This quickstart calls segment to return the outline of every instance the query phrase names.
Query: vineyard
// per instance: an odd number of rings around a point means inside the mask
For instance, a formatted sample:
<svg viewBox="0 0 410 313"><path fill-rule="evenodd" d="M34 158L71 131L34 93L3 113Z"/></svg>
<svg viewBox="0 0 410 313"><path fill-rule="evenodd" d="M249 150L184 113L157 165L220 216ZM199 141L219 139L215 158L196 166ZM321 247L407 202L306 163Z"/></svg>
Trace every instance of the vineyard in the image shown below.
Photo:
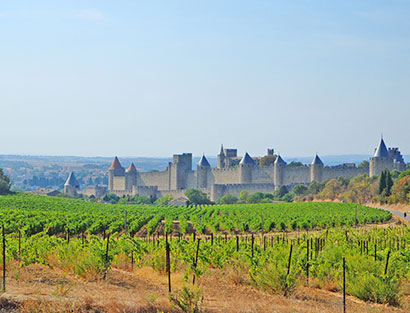
<svg viewBox="0 0 410 313"><path fill-rule="evenodd" d="M104 233L120 233L125 231L124 226L131 236L140 235L151 235L158 232L170 234L174 232L184 235L194 232L198 234L222 233L235 234L254 233L296 230L321 229L329 227L360 224L385 222L391 218L391 213L354 204L332 203L289 203L255 204L221 205L178 207L139 205L112 205L61 198L48 197L26 194L19 194L0 197L0 218L5 225L7 232L23 231L28 237L46 230L48 235L57 235L61 234L78 235L86 233L92 235L100 235Z"/></svg>
<svg viewBox="0 0 410 313"><path fill-rule="evenodd" d="M114 269L124 269L131 273L147 267L168 279L167 291L171 290L170 299L180 310L187 312L200 312L183 306L186 299L195 304L204 296L206 305L207 294L202 294L199 288L203 279L211 271L218 271L234 285L250 286L267 293L291 297L295 290L301 286L350 295L360 299L409 309L410 253L410 231L407 225L359 228L356 224L385 222L391 218L391 214L384 211L351 204L331 203L285 203L245 205L222 205L178 208L168 207L110 205L66 199L19 194L0 198L0 213L4 226L5 268L11 270L37 264L59 269L85 280L105 280ZM180 273L184 278L184 289L174 287L172 279ZM335 311L343 312L343 304L341 300Z"/></svg>

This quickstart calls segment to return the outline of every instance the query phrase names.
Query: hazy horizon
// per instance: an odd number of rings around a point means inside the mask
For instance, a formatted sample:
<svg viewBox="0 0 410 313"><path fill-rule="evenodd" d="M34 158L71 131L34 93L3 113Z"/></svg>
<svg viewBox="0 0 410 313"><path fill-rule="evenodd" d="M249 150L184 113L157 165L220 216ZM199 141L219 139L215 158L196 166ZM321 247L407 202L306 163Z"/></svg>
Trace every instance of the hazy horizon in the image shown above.
<svg viewBox="0 0 410 313"><path fill-rule="evenodd" d="M410 93L410 0L376 1L267 1L249 1L239 0L195 2L189 1L60 1L35 1L3 1L0 10L0 35L2 39L0 54L0 102L3 130L0 134L0 154L33 155L114 156L165 157L184 152L191 152L195 155L217 155L221 144L228 148L237 148L240 156L246 151L255 156L263 156L269 147L284 156L343 155L372 155L383 132L387 146L400 148L403 154L410 153L409 131Z"/></svg>

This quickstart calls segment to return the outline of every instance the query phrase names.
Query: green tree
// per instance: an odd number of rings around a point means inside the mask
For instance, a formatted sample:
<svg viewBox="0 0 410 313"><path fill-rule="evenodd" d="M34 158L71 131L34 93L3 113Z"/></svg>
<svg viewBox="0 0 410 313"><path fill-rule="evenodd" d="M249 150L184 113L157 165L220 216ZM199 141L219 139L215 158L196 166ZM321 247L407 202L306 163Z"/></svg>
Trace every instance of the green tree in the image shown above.
<svg viewBox="0 0 410 313"><path fill-rule="evenodd" d="M295 186L293 191L296 196L300 196L305 195L308 193L308 187L305 185L297 185Z"/></svg>
<svg viewBox="0 0 410 313"><path fill-rule="evenodd" d="M358 166L358 168L361 168L367 170L369 169L369 161L365 160L361 162Z"/></svg>
<svg viewBox="0 0 410 313"><path fill-rule="evenodd" d="M282 197L286 195L288 192L288 190L286 186L281 186L279 189L275 190L274 194L274 198L277 200L282 200Z"/></svg>
<svg viewBox="0 0 410 313"><path fill-rule="evenodd" d="M410 175L410 169L408 169L404 171L399 174L398 179L400 180L405 177Z"/></svg>
<svg viewBox="0 0 410 313"><path fill-rule="evenodd" d="M273 165L276 158L274 157L276 156L271 155L267 155L265 156L260 159L259 166L268 166Z"/></svg>
<svg viewBox="0 0 410 313"><path fill-rule="evenodd" d="M390 171L386 170L383 170L380 177L379 184L379 195L389 196L391 195L391 191L393 184L393 180Z"/></svg>
<svg viewBox="0 0 410 313"><path fill-rule="evenodd" d="M238 198L236 196L228 194L226 194L217 201L218 204L234 204L238 202Z"/></svg>
<svg viewBox="0 0 410 313"><path fill-rule="evenodd" d="M163 205L168 205L171 200L173 200L173 196L169 194L165 194L162 198L157 199L154 203L156 205L162 206Z"/></svg>
<svg viewBox="0 0 410 313"><path fill-rule="evenodd" d="M9 193L10 191L11 184L10 179L7 175L4 174L3 169L0 168L0 195L5 195Z"/></svg>
<svg viewBox="0 0 410 313"><path fill-rule="evenodd" d="M121 197L119 197L113 193L109 193L107 194L103 197L103 201L108 202L112 204L114 204L118 202L120 198Z"/></svg>
<svg viewBox="0 0 410 313"><path fill-rule="evenodd" d="M293 161L289 163L288 166L293 167L303 167L304 165L303 163L299 162L297 162Z"/></svg>
<svg viewBox="0 0 410 313"><path fill-rule="evenodd" d="M379 182L379 186L378 193L380 195L382 194L386 187L386 171L383 170L380 176Z"/></svg>
<svg viewBox="0 0 410 313"><path fill-rule="evenodd" d="M185 193L185 194L189 200L190 204L210 204L211 202L205 193L197 189L188 189Z"/></svg>
<svg viewBox="0 0 410 313"><path fill-rule="evenodd" d="M246 202L247 203L259 203L261 202L263 198L263 194L259 192L252 194L247 197Z"/></svg>
<svg viewBox="0 0 410 313"><path fill-rule="evenodd" d="M242 190L240 193L239 200L238 198L238 203L246 203L246 200L249 195L249 192L245 190Z"/></svg>

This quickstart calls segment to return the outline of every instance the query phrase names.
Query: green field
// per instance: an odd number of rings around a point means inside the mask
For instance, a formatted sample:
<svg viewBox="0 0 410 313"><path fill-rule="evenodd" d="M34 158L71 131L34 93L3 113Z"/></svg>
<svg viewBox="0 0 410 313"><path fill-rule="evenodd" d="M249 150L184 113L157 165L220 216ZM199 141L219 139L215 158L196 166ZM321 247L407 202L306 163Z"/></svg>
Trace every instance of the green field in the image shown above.
<svg viewBox="0 0 410 313"><path fill-rule="evenodd" d="M170 272L183 274L189 287L194 275L197 281L211 268L220 270L221 274L241 283L275 293L290 294L297 286L314 284L318 288L327 288L331 285L334 292L341 292L343 285L343 257L346 261L346 293L364 300L400 306L402 291L408 289L410 278L410 232L407 225L384 228L372 227L364 229L354 227L356 206L358 223L382 222L391 219L391 213L380 210L352 204L330 203L288 203L221 205L183 208L127 205L109 205L62 198L56 198L24 194L0 196L0 215L5 228L6 256L6 267L42 264L59 269L86 279L100 279L106 276L112 266L123 268L127 264L133 268L150 267L162 275L166 275L166 240L163 235L138 238L132 236L144 228L148 233L157 234L160 224L163 231L175 234L168 237L170 252ZM297 232L289 237L286 232L276 235L271 232L317 228L315 233ZM127 214L130 235L124 232L125 210ZM184 236L176 236L175 222L179 225L178 229ZM194 234L186 235L194 230L198 234L206 234L199 239Z"/></svg>
<svg viewBox="0 0 410 313"><path fill-rule="evenodd" d="M49 197L20 193L15 195L5 196L0 196L0 217L8 232L23 231L29 236L47 230L48 235L55 235L69 231L73 235L87 233L96 235L104 232L117 233L124 231L125 212L127 212L127 221L129 233L133 235L138 233L151 234L156 232L160 223L166 221L161 231L169 233L174 231L173 221L178 221L178 233L185 234L195 231L199 234L220 233L235 234L314 229L347 225L351 226L355 224L355 208L357 208L357 219L359 224L383 222L391 219L391 214L385 211L353 204L308 202L296 203L246 204L178 207L138 205L113 205L62 198Z"/></svg>

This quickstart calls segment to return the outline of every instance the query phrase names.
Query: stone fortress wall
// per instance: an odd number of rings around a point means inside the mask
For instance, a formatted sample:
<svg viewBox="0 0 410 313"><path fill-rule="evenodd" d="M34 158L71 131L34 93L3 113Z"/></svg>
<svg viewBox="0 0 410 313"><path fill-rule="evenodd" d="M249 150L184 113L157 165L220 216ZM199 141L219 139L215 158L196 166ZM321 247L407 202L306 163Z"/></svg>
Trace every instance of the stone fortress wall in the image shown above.
<svg viewBox="0 0 410 313"><path fill-rule="evenodd" d="M368 171L364 168L360 168L353 164L345 164L334 166L325 166L317 154L310 165L296 166L289 166L279 155L275 155L273 149L268 149L267 156L274 160L274 164L267 166L258 166L262 158L251 158L247 152L242 158L238 157L236 149L222 149L218 155L218 168L212 168L204 155L197 166L196 170L192 170L192 153L186 153L179 155L175 155L165 171L159 172L138 172L133 163L126 171L121 165L117 156L108 171L109 179L108 192L112 192L120 196L141 194L140 195L161 197L165 194L170 194L176 197L184 196L185 191L192 188L199 189L208 194L211 200L215 201L226 194L238 195L244 189L251 193L258 192L272 192L283 185L291 187L297 184L308 184L313 181L320 182L339 177L351 178L368 172L371 176L380 174L384 169L402 171L406 169L406 165L398 148L387 148L382 138L373 156L370 160Z"/></svg>

